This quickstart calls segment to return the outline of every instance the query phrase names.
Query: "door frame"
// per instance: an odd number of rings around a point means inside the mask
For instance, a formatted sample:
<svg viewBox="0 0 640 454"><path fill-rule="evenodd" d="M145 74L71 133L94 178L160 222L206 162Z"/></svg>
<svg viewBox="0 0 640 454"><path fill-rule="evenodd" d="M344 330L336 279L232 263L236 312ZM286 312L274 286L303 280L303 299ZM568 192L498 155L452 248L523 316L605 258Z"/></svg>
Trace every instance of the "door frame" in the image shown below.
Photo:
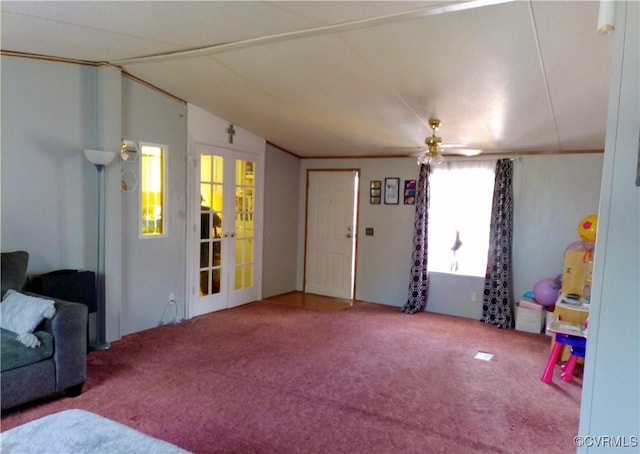
<svg viewBox="0 0 640 454"><path fill-rule="evenodd" d="M202 146L220 149L233 153L249 154L256 163L255 187L254 250L254 275L256 290L256 299L260 300L262 296L263 231L264 183L264 169L265 159L264 150L251 149L213 140L192 137L189 142L189 149L187 157L186 212L186 257L185 313L185 319L190 319L201 314L194 314L193 306L198 295L199 286L196 280L197 274L193 266L194 261L198 259L199 248L193 247L200 238L200 192L199 188L200 178L197 171L199 155L198 146ZM241 305L245 303L241 303L233 306Z"/></svg>
<svg viewBox="0 0 640 454"><path fill-rule="evenodd" d="M354 172L354 179L357 178L359 184L355 187L354 202L354 211L355 225L353 231L354 238L353 255L351 291L352 296L351 299L356 300L357 283L358 245L360 236L358 232L359 226L360 187L361 172L361 168L316 168L316 169L306 169L305 208L304 235L303 271L302 290L306 294L307 268L308 223L309 221L309 197L310 175L313 172Z"/></svg>

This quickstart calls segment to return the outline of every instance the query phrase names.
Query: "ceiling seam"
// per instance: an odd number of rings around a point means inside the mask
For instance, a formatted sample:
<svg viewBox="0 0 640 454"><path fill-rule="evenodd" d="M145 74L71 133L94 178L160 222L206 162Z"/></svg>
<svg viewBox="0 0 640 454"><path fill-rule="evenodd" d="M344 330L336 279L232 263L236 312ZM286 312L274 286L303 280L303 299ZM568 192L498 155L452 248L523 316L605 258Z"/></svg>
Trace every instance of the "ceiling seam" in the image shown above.
<svg viewBox="0 0 640 454"><path fill-rule="evenodd" d="M595 148L603 145L589 141L577 141L582 137L577 137L575 142L572 134L566 133L564 129L567 125L564 120L564 110L563 105L564 98L558 100L557 96L562 94L562 90L558 91L557 83L560 79L556 78L562 74L556 74L557 69L552 51L556 46L554 41L549 41L549 37L554 35L546 35L549 31L545 25L545 21L547 18L546 10L543 10L535 0L529 0L526 5L529 9L530 16L520 14L518 17L526 22L528 21L533 30L523 36L527 52L532 52L529 56L528 62L534 64L527 69L529 79L526 85L520 84L519 87L527 87L537 90L537 94L532 99L529 93L529 98L532 103L534 99L538 100L537 108L534 110L540 121L530 122L525 131L532 132L532 126L544 125L547 133L539 132L534 136L539 139L546 136L546 141L556 140L556 144L554 153L570 152L585 145ZM372 100L383 100L391 106L395 98L395 109L389 113L389 118L394 119L392 114L401 114L404 110L404 115L398 115L400 131L397 131L398 128L389 126L390 122L378 124L379 130L389 132L396 135L394 143L404 143L408 137L408 142L413 143L416 141L420 142L421 137L414 137L414 133L423 130L425 121L420 118L420 116L426 119L425 115L429 116L429 111L423 112L421 106L426 107L424 103L428 103L433 94L426 93L430 95L421 100L411 101L407 96L405 84L398 85L393 82L393 74L386 74L383 67L378 67L373 63L376 59L377 52L375 47L370 48L374 55L368 55L365 51L369 49L366 45L363 49L359 49L357 40L352 42L354 47L349 46L348 42L354 34L356 35L370 31L375 33L379 29L385 30L388 28L410 26L421 26L422 22L420 19L411 19L407 20L397 20L394 22L389 22L388 25L368 26L370 28L357 28L352 31L346 29L342 32L321 35L316 38L311 37L307 39L316 45L319 40L322 44L326 40L331 40L332 36L343 40L352 53L352 57L347 54L343 55L347 60L351 58L359 59L364 65L363 70L369 68L369 73L372 77L366 87L372 89L370 92L375 94ZM302 136L303 128L296 133L292 134L292 139L291 143L288 147L292 149L304 149L310 145L311 149L316 148L316 152L324 153L329 152L335 147L335 152L341 152L342 145L354 145L352 152L366 152L368 150L375 153L380 147L379 141L373 140L369 146L366 146L367 141L360 141L359 139L342 141L326 146L313 146L317 142L311 139L308 143ZM245 65L239 64L233 59L227 59L227 56L233 57L235 53L242 54L245 52L252 52L261 53L265 50L269 51L271 50L278 51L280 47L297 46L300 41L305 41L306 39L302 37L300 38L292 38L288 41L273 42L275 44L258 44L254 47L250 47L226 53L214 53L204 56L205 59L211 58L213 61L220 60L225 62L237 71L244 68ZM271 87L267 84L269 77L263 79L255 74L250 73L245 75L247 81L257 80L259 84L255 94L268 93L272 103L275 100L274 96L280 93L279 86L275 88ZM105 65L114 66L120 69L125 77L137 80L138 82L143 81L130 73L125 73L124 68L112 64L107 61L85 61L79 60L71 61L67 59L50 58L50 60L71 63L83 64L93 66L100 66ZM297 116L300 109L305 109L305 105L310 101L315 102L315 98L303 103L285 97L283 101L278 104L285 110L291 110L288 108L294 107L294 113L293 117ZM327 129L318 126L327 123L325 118L315 119L316 123L312 123L309 128L309 133L313 128L319 129L327 135L336 136L341 136L340 128L334 128L333 125L326 125L332 131L329 135ZM321 89L325 87L324 82L320 79L316 79L313 74L308 74L302 71L306 76L307 81L311 82L315 81L315 84L307 83L309 89L313 89L313 85L316 85L316 89ZM308 23L300 26L303 28L308 28L324 24L336 24L340 19L336 20L327 19L314 23ZM2 51L1 55L20 56L26 58L41 58L38 56ZM255 113L247 118L250 124L259 124L260 114L256 115ZM228 104L224 109L231 112L235 112L236 118L241 112L239 105L234 108ZM287 137L292 131L287 132L286 128L281 130L277 130L281 140ZM379 115L384 115L385 111L372 113L364 117L379 118L386 118ZM352 15L348 16L338 16L345 22L355 17L366 17L366 13L359 16ZM336 80L344 80L351 81L352 74L349 71ZM375 18L385 14L384 10L375 12L368 11ZM387 94L383 96L374 90L376 86L380 89L386 89ZM356 101L369 98L364 96L352 96L353 100ZM436 21L438 16L426 17L426 22ZM541 18L540 27L537 26L537 12L541 13L540 20ZM152 88L167 95L166 91L158 89L158 87L147 84ZM531 148L535 148L535 143L534 146L528 145L518 148L521 150ZM568 27L558 24L560 29L567 33ZM416 80L416 87L423 85L420 80ZM548 58L550 62L549 69L546 69L546 61ZM313 110L323 113L325 109L318 108ZM291 71L291 68L285 68L280 69L285 72ZM552 77L554 80L554 89L550 87ZM456 14L447 14L442 16L448 18ZM568 37L576 37L576 33L570 33ZM397 147L399 151L401 149L406 152L406 147ZM231 99L236 99L227 97L223 106ZM378 45L385 46L385 41L381 41ZM320 105L323 106L324 99L320 98ZM558 104L558 112L555 112L555 104ZM535 65L536 60L539 65L537 71ZM270 122L271 126L275 125L275 120ZM179 65L180 60L172 60ZM482 8L482 10L490 10L493 8ZM281 86L287 89L289 88L286 84ZM478 14L483 15L480 9L478 9ZM204 79L202 86L207 87ZM217 96L208 98L213 101ZM232 43L234 39L226 41L228 43ZM44 60L49 60L46 56L42 56ZM174 97L178 100L184 102L181 98ZM202 40L201 43L205 43L209 40ZM546 104L547 111L545 114L545 106L542 104ZM131 67L135 71L135 67L133 63ZM215 109L215 104L212 104L211 108ZM225 42L225 40L216 40L219 42ZM400 156L395 154L388 157ZM554 135L555 139L551 138L550 135ZM391 149L391 147L383 147L386 149ZM348 149L342 151L349 153ZM313 112L307 112L309 116ZM274 119L280 117L274 115ZM602 152L602 150L598 150L594 152ZM247 105L252 103L248 100ZM525 108L531 109L524 104ZM551 118L545 117L550 114ZM262 33L258 33L255 35L262 35ZM149 70L153 65L151 62ZM521 79L522 82L528 79ZM545 47L544 52L541 47ZM190 63L187 58L186 63ZM231 73L237 75L235 71ZM546 95L547 102L544 101ZM576 131L579 126L575 126ZM167 61L170 65L171 60ZM326 94L331 93L327 90ZM333 157L324 155L328 158ZM417 88L415 91L420 92ZM560 144L561 138L563 142ZM141 66L140 69L145 68ZM414 81L410 79L409 82Z"/></svg>
<svg viewBox="0 0 640 454"><path fill-rule="evenodd" d="M187 101L161 88L156 86L151 83L132 74L122 67L108 62L100 61L91 61L51 56L7 50L0 50L0 55L5 56L24 58L59 63L73 64L86 66L97 67L105 66L112 67L120 71L122 75L136 81L138 83L176 100L186 105Z"/></svg>
<svg viewBox="0 0 640 454"><path fill-rule="evenodd" d="M300 30L269 35L237 41L177 51L168 52L112 61L117 64L131 64L203 56L278 42L341 32L398 22L406 20L443 14L511 2L515 0L469 0L451 4L431 6L378 16Z"/></svg>
<svg viewBox="0 0 640 454"><path fill-rule="evenodd" d="M342 35L344 34L338 34L340 39L344 44L362 63L375 77L377 81L391 93L401 104L405 106L408 110L416 119L420 125L423 133L428 135L429 131L424 121L420 116L402 96L393 88L392 84L371 65L367 59L363 56L349 43L347 38Z"/></svg>
<svg viewBox="0 0 640 454"><path fill-rule="evenodd" d="M334 136L339 141L347 145L352 145L340 137L307 115L303 112L287 103L283 102L280 98L276 97L272 92L268 90L258 81L251 80L245 75L237 72L232 67L216 58L212 54L207 58L209 58L241 79L245 80L250 84L263 92L280 105L286 108L295 115L304 118L308 123L321 130L325 131L326 134Z"/></svg>
<svg viewBox="0 0 640 454"><path fill-rule="evenodd" d="M558 149L562 151L562 148L556 114L554 108L546 69L542 53L540 41L537 28L537 24L533 7L532 0L528 0L528 5L536 49L541 70L544 83L544 86L548 105L552 118Z"/></svg>
<svg viewBox="0 0 640 454"><path fill-rule="evenodd" d="M475 156L448 155L444 158L448 161L472 161L470 162L481 161L487 158L507 158L538 157L543 156L550 157L576 155L604 154L604 149L587 149L581 150L577 150L544 151L534 150L526 150L506 153L498 152L488 152ZM320 155L302 156L299 158L303 160L314 159L322 160L377 159L386 159L407 158L416 159L414 154L388 154L384 155L352 155L330 156Z"/></svg>
<svg viewBox="0 0 640 454"><path fill-rule="evenodd" d="M42 55L33 53L14 51L10 50L0 49L0 55L40 60L55 62L74 64L89 66L100 66L101 62L92 61L61 57Z"/></svg>
<svg viewBox="0 0 640 454"><path fill-rule="evenodd" d="M37 15L20 13L12 11L3 11L3 14L17 16L24 18L39 20L45 22L49 22L61 25L66 27L77 28L87 30L95 31L111 35L117 35L129 38L148 41L154 43L158 43L164 45L168 45L177 47L184 46L184 44L180 44L175 42L165 41L145 36L137 35L115 30L98 27L89 26L77 23L78 22L70 22L58 19L44 17Z"/></svg>

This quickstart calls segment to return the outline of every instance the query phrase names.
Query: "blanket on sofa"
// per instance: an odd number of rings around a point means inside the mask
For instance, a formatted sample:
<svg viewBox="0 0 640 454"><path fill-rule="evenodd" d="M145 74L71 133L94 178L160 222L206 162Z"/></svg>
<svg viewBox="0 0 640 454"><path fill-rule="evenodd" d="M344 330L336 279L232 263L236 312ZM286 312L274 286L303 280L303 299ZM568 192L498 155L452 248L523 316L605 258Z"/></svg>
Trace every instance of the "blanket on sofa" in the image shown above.
<svg viewBox="0 0 640 454"><path fill-rule="evenodd" d="M85 453L134 454L183 454L189 452L167 442L151 437L126 426L98 415L83 410L73 409L46 416L6 431L0 434L0 451L4 454L39 453L52 452L81 454Z"/></svg>

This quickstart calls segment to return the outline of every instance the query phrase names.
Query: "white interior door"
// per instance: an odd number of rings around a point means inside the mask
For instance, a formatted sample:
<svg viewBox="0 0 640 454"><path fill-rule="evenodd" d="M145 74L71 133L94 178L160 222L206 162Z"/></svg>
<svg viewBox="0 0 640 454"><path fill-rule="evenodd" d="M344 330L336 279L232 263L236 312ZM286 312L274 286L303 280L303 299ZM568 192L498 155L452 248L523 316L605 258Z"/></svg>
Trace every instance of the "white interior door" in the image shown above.
<svg viewBox="0 0 640 454"><path fill-rule="evenodd" d="M308 176L307 209L306 229L307 229L305 268L305 292L342 298L353 298L355 240L357 231L355 209L358 172L354 170L346 171L309 171Z"/></svg>
<svg viewBox="0 0 640 454"><path fill-rule="evenodd" d="M192 237L192 293L189 306L190 317L243 304L257 299L258 292L256 262L256 161L251 154L202 144L196 144L196 169L199 206L194 212L199 212L199 219L194 222L194 231L200 232Z"/></svg>

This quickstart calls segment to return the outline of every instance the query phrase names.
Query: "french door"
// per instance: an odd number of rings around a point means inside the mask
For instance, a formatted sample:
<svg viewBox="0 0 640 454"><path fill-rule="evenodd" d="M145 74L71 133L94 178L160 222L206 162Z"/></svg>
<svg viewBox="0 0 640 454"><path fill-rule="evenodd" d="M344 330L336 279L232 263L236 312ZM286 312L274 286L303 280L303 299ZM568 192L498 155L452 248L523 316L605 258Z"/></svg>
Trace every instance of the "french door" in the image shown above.
<svg viewBox="0 0 640 454"><path fill-rule="evenodd" d="M253 154L201 144L196 144L196 164L197 188L200 200L197 210L199 217L198 234L192 236L192 292L189 308L190 317L243 304L257 299L258 293L256 261L256 191L257 161Z"/></svg>

